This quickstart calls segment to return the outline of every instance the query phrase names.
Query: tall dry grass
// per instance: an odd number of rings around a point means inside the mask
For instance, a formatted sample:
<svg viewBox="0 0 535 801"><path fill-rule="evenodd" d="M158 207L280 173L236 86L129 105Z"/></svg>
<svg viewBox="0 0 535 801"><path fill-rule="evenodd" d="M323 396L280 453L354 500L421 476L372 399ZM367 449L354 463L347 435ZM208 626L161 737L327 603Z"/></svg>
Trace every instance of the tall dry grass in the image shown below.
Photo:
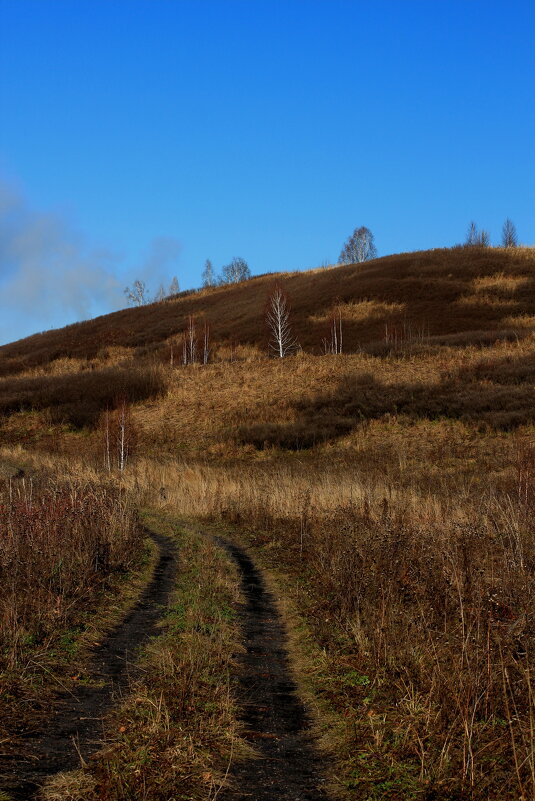
<svg viewBox="0 0 535 801"><path fill-rule="evenodd" d="M95 600L95 594L111 574L128 570L139 555L141 535L134 510L124 491L109 483L63 479L42 476L7 479L0 484L0 669L24 668L25 658L37 648L45 653L60 632L65 631Z"/></svg>
<svg viewBox="0 0 535 801"><path fill-rule="evenodd" d="M317 465L219 467L142 464L130 479L140 488L155 489L158 502L192 516L203 516L241 527L267 560L291 576L299 606L323 651L315 680L316 691L339 713L344 732L338 743L348 788L354 788L358 797L375 798L388 787L395 797L499 799L531 799L535 790L534 728L535 560L535 452L529 440L518 441L500 487L489 484L457 495L418 492L417 488L397 487Z"/></svg>

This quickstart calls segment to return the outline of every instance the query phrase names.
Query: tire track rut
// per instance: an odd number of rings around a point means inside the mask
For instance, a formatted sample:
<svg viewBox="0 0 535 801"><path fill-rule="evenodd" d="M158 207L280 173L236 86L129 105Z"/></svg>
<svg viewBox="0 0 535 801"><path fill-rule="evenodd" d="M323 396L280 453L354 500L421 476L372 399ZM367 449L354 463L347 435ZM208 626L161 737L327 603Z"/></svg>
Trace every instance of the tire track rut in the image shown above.
<svg viewBox="0 0 535 801"><path fill-rule="evenodd" d="M27 801L33 797L45 779L57 773L79 768L81 759L86 759L100 747L103 738L102 725L103 717L117 701L136 669L131 662L140 646L157 634L157 623L162 617L174 584L177 564L177 550L172 540L162 535L146 531L158 546L160 553L152 578L139 599L126 616L93 652L88 670L90 681L89 685L76 687L72 693L65 692L58 695L56 709L52 717L43 724L40 730L20 735L24 745L17 764L0 757L0 788L9 794L14 801Z"/></svg>
<svg viewBox="0 0 535 801"><path fill-rule="evenodd" d="M244 550L222 538L215 538L216 542L228 552L240 569L243 592L246 600L241 611L246 651L239 659L240 665L237 694L242 711L242 720L245 726L245 737L259 753L259 758L234 765L229 776L231 786L217 797L222 801L328 801L324 778L319 767L320 757L315 748L306 710L298 695L297 687L292 677L286 644L286 633L273 596L266 588L262 575Z"/></svg>

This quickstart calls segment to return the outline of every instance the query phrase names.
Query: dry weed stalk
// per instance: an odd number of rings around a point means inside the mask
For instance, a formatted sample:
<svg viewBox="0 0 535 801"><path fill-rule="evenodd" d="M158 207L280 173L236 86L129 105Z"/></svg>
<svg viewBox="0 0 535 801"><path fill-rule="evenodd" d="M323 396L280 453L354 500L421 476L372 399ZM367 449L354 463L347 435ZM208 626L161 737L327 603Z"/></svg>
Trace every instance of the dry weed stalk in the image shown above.
<svg viewBox="0 0 535 801"><path fill-rule="evenodd" d="M128 568L139 553L140 533L135 516L125 493L111 484L60 480L42 477L35 480L24 477L4 483L0 490L0 528L2 543L0 554L0 636L2 660L7 668L15 668L28 650L38 647L45 650L60 630L66 627L79 612L78 606L88 604L92 594L111 572Z"/></svg>

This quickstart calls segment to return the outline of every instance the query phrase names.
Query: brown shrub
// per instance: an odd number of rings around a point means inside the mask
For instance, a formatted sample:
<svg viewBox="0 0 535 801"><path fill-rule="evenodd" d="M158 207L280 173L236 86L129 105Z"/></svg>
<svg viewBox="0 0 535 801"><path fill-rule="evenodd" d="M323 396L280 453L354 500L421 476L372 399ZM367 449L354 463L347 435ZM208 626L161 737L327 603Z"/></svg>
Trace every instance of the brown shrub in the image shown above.
<svg viewBox="0 0 535 801"><path fill-rule="evenodd" d="M0 555L0 655L12 668L24 652L26 646L44 643L78 615L77 604L83 599L86 605L89 596L110 573L127 569L139 553L140 531L134 514L123 493L111 485L82 482L61 482L23 478L6 481L0 489L0 529L2 544Z"/></svg>

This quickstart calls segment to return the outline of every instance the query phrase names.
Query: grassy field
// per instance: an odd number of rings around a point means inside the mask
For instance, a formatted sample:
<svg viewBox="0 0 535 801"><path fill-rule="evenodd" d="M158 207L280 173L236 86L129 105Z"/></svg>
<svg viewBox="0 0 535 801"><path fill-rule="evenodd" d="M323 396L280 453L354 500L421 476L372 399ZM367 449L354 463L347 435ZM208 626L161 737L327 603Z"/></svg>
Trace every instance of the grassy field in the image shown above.
<svg viewBox="0 0 535 801"><path fill-rule="evenodd" d="M102 543L91 534L58 535L57 518L78 519L76 509L88 503L104 520L87 518L88 532L104 526L107 560L101 571L120 565L133 521L126 509L141 503L234 532L272 572L288 605L298 665L329 745L341 793L352 799L532 799L535 789L534 611L535 607L535 254L533 249L459 248L393 256L373 262L278 276L292 303L292 324L303 350L288 359L269 359L263 309L275 276L259 277L238 286L207 290L46 333L0 348L0 466L4 480L3 511L13 523L4 561L1 604L6 643L62 630L54 611L58 595L66 606L72 592L88 592L89 605ZM211 325L210 363L181 365L181 334L193 314L200 335L204 319ZM30 488L37 535L47 543L38 565L23 557ZM334 308L342 319L343 354L322 355ZM128 462L125 471L117 471L117 434L124 405L128 405ZM28 608L19 600L24 588L35 585L35 575L46 576ZM110 770L120 774L121 744L111 752ZM8 666L20 658L20 651L3 647Z"/></svg>

